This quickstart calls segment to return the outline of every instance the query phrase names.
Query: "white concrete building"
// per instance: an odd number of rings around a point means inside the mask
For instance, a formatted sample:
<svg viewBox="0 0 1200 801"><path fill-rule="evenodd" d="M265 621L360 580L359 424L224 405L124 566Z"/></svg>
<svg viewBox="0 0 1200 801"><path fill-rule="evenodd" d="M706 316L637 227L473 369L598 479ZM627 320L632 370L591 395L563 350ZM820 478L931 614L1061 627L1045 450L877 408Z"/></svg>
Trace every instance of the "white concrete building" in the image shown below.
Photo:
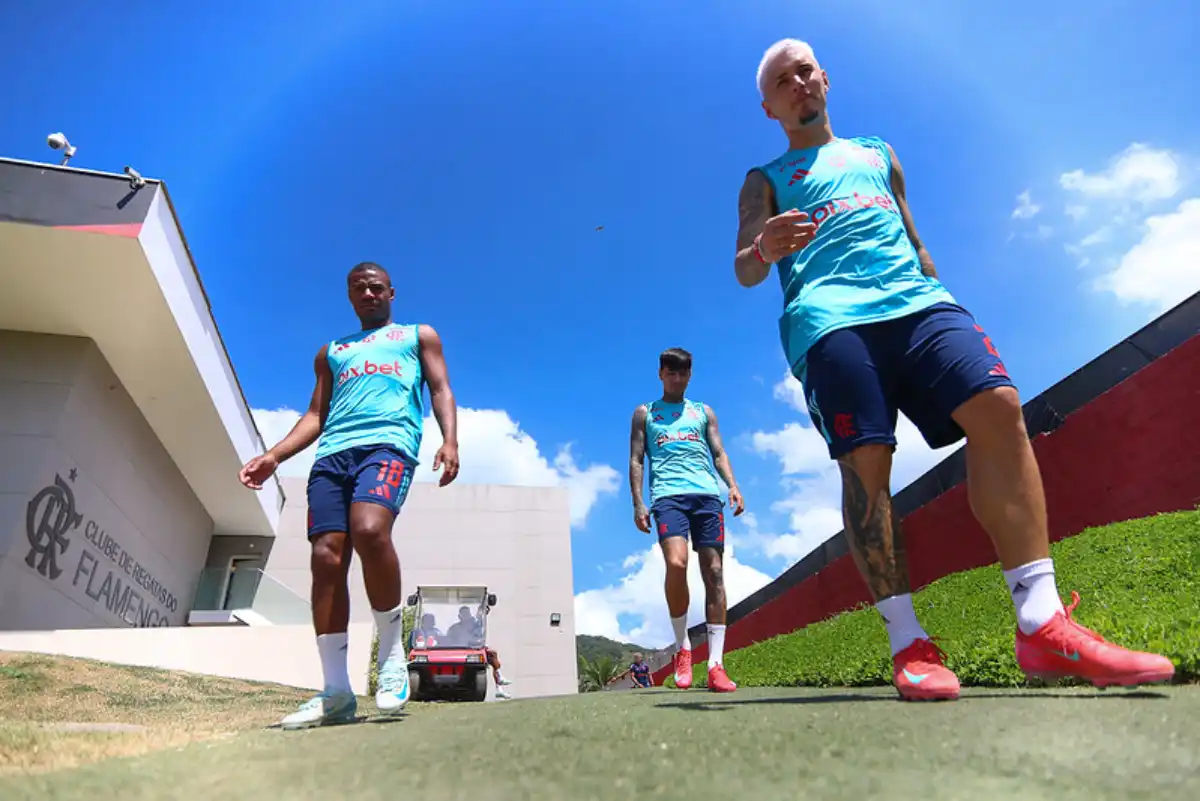
<svg viewBox="0 0 1200 801"><path fill-rule="evenodd" d="M271 481L261 492L246 491L236 479L239 466L264 448L209 306L164 183L152 180L136 185L129 177L0 158L0 649L49 652L319 687L320 675L309 618L304 480ZM500 598L489 625L496 647L522 696L576 692L569 514L565 489L415 485L395 530L408 594L419 584L486 584ZM354 566L351 651L356 689L364 690L372 625L358 566Z"/></svg>

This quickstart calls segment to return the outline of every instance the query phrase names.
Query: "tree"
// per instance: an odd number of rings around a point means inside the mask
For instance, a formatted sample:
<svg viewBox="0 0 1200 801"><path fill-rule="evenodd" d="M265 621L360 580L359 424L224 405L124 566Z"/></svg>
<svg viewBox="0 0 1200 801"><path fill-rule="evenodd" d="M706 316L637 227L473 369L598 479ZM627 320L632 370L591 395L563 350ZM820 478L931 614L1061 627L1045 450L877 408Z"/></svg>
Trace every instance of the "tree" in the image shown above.
<svg viewBox="0 0 1200 801"><path fill-rule="evenodd" d="M623 672L617 663L610 656L601 656L592 661L580 656L579 661L579 692L592 692L605 690L612 681Z"/></svg>

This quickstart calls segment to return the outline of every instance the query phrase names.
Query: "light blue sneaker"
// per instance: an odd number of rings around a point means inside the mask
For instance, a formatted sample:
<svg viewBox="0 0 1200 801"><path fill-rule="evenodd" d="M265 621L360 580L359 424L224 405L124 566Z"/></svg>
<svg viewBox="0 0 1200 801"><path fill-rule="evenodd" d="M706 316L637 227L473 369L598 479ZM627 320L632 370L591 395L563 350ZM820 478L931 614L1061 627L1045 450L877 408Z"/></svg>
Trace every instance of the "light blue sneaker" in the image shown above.
<svg viewBox="0 0 1200 801"><path fill-rule="evenodd" d="M342 693L328 694L323 692L300 706L297 711L283 718L279 723L283 730L294 730L318 726L351 723L356 719L357 707L357 697L352 693Z"/></svg>
<svg viewBox="0 0 1200 801"><path fill-rule="evenodd" d="M407 665L405 661L400 659L393 659L386 662L380 670L378 676L375 700L377 709L384 715L391 715L400 712L410 699L410 685Z"/></svg>

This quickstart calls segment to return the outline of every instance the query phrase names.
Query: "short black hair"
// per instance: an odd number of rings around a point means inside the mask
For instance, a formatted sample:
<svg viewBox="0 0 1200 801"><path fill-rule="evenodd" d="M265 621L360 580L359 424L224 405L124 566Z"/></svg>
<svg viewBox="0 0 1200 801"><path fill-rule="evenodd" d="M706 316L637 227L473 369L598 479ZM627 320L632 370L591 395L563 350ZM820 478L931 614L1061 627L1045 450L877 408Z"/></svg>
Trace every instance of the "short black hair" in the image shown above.
<svg viewBox="0 0 1200 801"><path fill-rule="evenodd" d="M390 276L387 270L380 265L373 262L365 261L357 264L351 269L347 275L347 282L357 273L368 271L375 271L380 273L386 278L389 285L391 285Z"/></svg>
<svg viewBox="0 0 1200 801"><path fill-rule="evenodd" d="M673 347L665 350L660 354L660 369L670 369L678 371L686 371L691 369L692 363L692 354L686 350L681 348Z"/></svg>

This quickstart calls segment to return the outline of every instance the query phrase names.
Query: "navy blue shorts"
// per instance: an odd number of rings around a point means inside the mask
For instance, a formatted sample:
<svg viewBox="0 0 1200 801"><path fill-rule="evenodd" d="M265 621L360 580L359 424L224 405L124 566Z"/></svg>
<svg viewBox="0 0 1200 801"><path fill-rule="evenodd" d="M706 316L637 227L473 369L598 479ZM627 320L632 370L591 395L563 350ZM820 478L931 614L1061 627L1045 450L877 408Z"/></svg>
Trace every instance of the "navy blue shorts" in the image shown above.
<svg viewBox="0 0 1200 801"><path fill-rule="evenodd" d="M723 503L719 496L696 494L682 494L657 499L653 504L650 511L655 520L659 541L675 536L690 537L694 551L704 547L723 550L724 538Z"/></svg>
<svg viewBox="0 0 1200 801"><path fill-rule="evenodd" d="M983 390L1014 385L994 345L970 313L956 304L940 303L905 317L837 330L819 339L808 352L804 388L812 421L826 440L831 458L836 459L862 445L874 443L896 445L895 432L898 410L913 422L932 449L951 445L966 436L951 416L958 407Z"/></svg>
<svg viewBox="0 0 1200 801"><path fill-rule="evenodd" d="M383 506L397 515L406 498L412 481L414 467L391 447L369 445L350 448L324 457L313 465L307 485L308 513L308 536L334 531L349 532L349 514L352 503L373 503Z"/></svg>

